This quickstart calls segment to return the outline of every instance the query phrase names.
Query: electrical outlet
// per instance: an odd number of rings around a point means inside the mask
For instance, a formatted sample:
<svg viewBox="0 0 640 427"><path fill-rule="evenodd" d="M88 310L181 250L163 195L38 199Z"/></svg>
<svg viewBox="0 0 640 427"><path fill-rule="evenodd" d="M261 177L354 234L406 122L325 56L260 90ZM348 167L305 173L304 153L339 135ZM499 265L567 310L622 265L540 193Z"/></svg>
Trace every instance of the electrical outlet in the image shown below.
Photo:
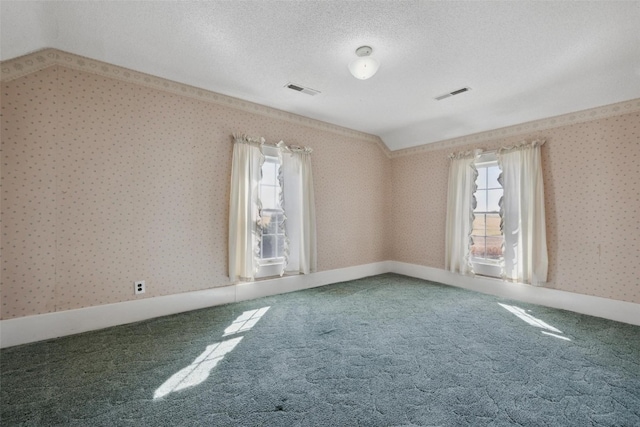
<svg viewBox="0 0 640 427"><path fill-rule="evenodd" d="M138 281L134 282L134 292L136 295L145 293L145 282L144 280L142 281Z"/></svg>

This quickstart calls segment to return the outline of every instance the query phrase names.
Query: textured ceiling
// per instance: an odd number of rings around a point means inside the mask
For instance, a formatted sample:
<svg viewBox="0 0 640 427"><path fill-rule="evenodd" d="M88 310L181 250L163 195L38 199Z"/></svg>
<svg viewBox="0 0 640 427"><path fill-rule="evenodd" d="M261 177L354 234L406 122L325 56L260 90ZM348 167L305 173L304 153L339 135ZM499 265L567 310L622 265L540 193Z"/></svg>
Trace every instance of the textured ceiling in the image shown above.
<svg viewBox="0 0 640 427"><path fill-rule="evenodd" d="M554 2L288 1L113 2L109 1L22 2L0 1L0 59L7 60L47 47L55 48L379 136L392 151L640 97L640 2ZM377 75L363 82L350 76L347 66L358 46L368 44L381 65ZM309 96L283 88L288 81L318 90L322 94ZM466 85L473 90L438 102L433 98Z"/></svg>

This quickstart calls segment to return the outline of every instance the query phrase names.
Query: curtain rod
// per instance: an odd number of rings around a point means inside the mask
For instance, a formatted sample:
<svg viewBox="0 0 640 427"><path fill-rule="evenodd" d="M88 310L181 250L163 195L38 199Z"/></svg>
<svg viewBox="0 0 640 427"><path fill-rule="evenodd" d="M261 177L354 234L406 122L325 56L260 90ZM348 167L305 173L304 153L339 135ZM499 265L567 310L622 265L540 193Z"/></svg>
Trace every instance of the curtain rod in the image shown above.
<svg viewBox="0 0 640 427"><path fill-rule="evenodd" d="M451 153L448 155L449 159L459 157L474 156L486 154L496 154L500 151L505 151L519 148L530 145L533 146L539 145L540 146L544 145L547 140L543 138L528 141L524 141L515 144L511 146L503 147L498 148L490 150L486 150L479 148L462 152L457 152Z"/></svg>
<svg viewBox="0 0 640 427"><path fill-rule="evenodd" d="M298 152L311 153L313 150L309 147L302 146L296 145L287 145L282 141L275 143L266 142L265 138L261 137L253 137L243 134L238 134L234 133L232 142L234 143L239 140L253 144L258 145L265 145L277 148L283 148L290 151L294 152Z"/></svg>

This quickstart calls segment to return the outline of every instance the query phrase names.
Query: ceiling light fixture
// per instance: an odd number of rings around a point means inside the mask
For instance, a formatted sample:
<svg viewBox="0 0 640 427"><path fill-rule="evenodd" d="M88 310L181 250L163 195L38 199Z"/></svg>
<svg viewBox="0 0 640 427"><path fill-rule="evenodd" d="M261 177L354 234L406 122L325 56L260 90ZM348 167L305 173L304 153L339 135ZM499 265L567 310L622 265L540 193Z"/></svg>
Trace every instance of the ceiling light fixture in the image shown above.
<svg viewBox="0 0 640 427"><path fill-rule="evenodd" d="M370 56L373 50L368 46L360 46L355 52L358 57L349 64L349 70L354 77L358 79L365 80L375 75L380 65L378 61Z"/></svg>

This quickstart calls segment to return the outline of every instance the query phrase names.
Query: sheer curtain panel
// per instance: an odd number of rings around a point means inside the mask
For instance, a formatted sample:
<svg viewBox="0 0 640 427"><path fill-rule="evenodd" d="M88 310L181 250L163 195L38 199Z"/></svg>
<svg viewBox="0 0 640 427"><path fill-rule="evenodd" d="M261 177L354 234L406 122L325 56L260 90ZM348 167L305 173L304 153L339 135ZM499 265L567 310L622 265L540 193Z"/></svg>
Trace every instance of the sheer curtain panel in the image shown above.
<svg viewBox="0 0 640 427"><path fill-rule="evenodd" d="M284 270L290 274L300 273L305 274L316 271L317 265L316 240L316 226L313 181L311 165L311 148L283 147L283 201L286 218L285 227L288 240L288 262Z"/></svg>
<svg viewBox="0 0 640 427"><path fill-rule="evenodd" d="M256 278L287 273L292 274L316 272L317 263L316 244L316 227L313 182L310 155L312 151L309 147L286 146L283 141L276 145L266 144L263 138L257 139L234 135L229 220L229 276L232 281L250 281ZM279 186L278 218L283 217L283 221L274 226L264 221L263 214L270 209L269 213L273 215L273 192L265 192L261 202L260 190L261 180L263 187ZM267 179L262 177L262 168L265 163L265 154L272 162L277 157L278 171L277 184L267 184ZM277 256L273 255L273 250L261 253L261 245L271 244L271 250L277 244ZM274 232L280 239L282 224L284 229L284 240L273 241ZM267 242L265 236L273 238Z"/></svg>
<svg viewBox="0 0 640 427"><path fill-rule="evenodd" d="M261 236L261 230L258 224L260 205L258 187L261 175L261 166L264 160L260 145L264 143L264 139L253 139L243 136L234 136L233 155L231 176L229 222L229 276L231 281L246 280L253 280L259 267L257 253Z"/></svg>
<svg viewBox="0 0 640 427"><path fill-rule="evenodd" d="M451 155L448 185L447 210L445 237L445 268L450 271L465 274L474 274L469 258L471 233L474 216L473 211L475 203L473 197L475 192L477 172L474 162L479 150Z"/></svg>
<svg viewBox="0 0 640 427"><path fill-rule="evenodd" d="M544 194L540 148L544 141L534 141L513 147L500 149L497 154L502 174L500 179L504 189L504 194L501 207L502 227L505 242L504 253L504 278L534 285L544 284L547 280L548 260L546 238Z"/></svg>

